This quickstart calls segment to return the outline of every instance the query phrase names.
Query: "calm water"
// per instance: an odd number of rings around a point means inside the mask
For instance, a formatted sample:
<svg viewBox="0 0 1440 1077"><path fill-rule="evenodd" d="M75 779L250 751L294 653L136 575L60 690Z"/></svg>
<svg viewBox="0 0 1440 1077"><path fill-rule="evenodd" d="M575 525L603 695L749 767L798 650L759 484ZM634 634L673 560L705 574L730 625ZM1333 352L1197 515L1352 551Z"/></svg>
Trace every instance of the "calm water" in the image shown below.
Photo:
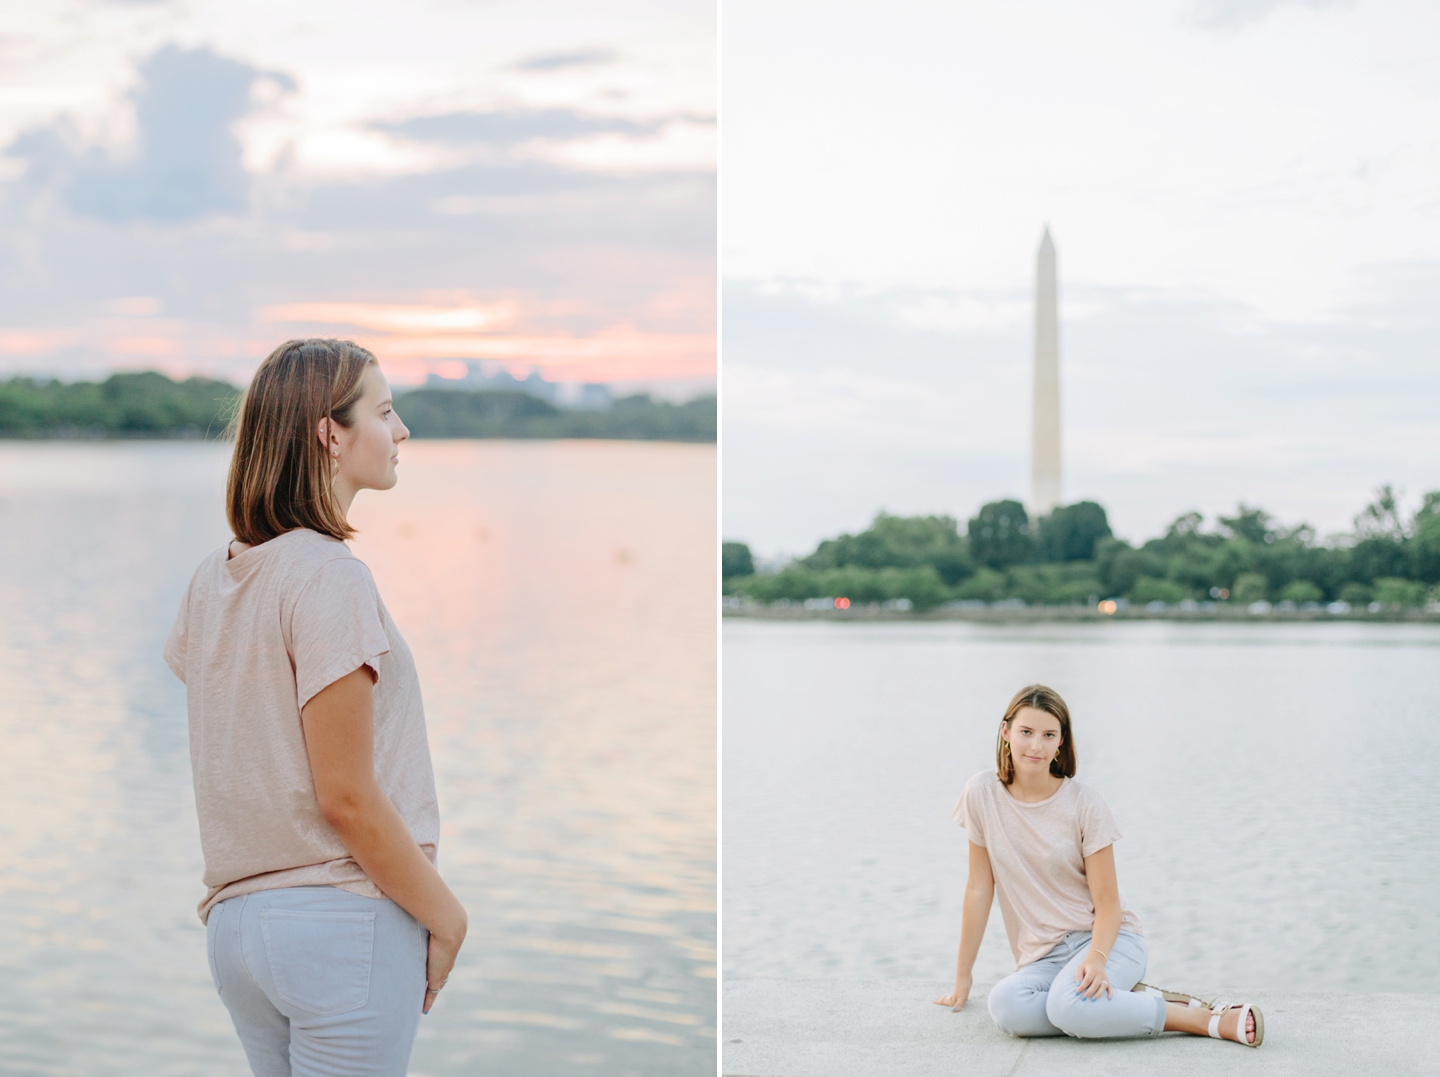
<svg viewBox="0 0 1440 1077"><path fill-rule="evenodd" d="M1116 847L1121 892L1143 921L1150 946L1150 982L1181 988L1440 992L1440 625L1186 625L1146 623L996 627L954 623L864 625L731 621L724 628L724 964L726 977L952 978L965 876L966 836L948 817L965 779L994 764L994 735L1004 706L1019 687L1038 680L1058 688L1072 708L1081 779L1102 791L1126 836ZM1014 968L996 910L976 965L976 982L993 982Z"/></svg>
<svg viewBox="0 0 1440 1077"><path fill-rule="evenodd" d="M471 912L471 934L444 996L420 1029L411 1075L695 1075L715 1072L715 449L629 443L415 443L403 449L400 486L356 501L356 544L415 654L424 690L443 821L440 867ZM231 1024L208 979L203 930L193 910L203 891L188 760L183 691L159 656L183 588L201 556L227 539L220 499L227 449L197 444L0 445L0 1073L57 1075L248 1075Z"/></svg>

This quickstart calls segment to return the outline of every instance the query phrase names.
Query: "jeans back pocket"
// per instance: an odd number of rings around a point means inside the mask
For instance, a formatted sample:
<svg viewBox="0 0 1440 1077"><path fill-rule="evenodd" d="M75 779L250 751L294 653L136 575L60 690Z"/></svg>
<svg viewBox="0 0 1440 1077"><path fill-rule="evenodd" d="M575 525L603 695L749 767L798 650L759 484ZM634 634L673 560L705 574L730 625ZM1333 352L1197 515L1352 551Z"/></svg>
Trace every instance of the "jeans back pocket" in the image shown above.
<svg viewBox="0 0 1440 1077"><path fill-rule="evenodd" d="M315 1016L333 1016L363 1007L368 1001L374 940L375 913L312 912L269 909L259 912L267 960L279 1000Z"/></svg>

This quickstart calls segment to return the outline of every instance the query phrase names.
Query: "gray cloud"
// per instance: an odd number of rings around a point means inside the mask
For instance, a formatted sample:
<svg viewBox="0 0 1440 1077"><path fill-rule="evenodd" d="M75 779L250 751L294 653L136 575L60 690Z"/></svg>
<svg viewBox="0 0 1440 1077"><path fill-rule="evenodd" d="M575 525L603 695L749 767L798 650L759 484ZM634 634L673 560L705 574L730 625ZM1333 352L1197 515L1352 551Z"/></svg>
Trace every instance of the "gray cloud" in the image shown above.
<svg viewBox="0 0 1440 1077"><path fill-rule="evenodd" d="M1233 29L1261 21L1274 11L1282 7L1292 5L1301 6L1314 10L1330 9L1350 6L1352 0L1194 0L1190 15L1195 23L1208 28Z"/></svg>
<svg viewBox="0 0 1440 1077"><path fill-rule="evenodd" d="M246 64L222 57L206 49L183 50L171 44L158 51L139 68L140 82L132 94L139 133L132 152L119 156L78 146L72 130L64 121L20 135L6 153L27 162L28 184L53 189L73 212L115 222L137 221L182 222L217 213L244 212L251 182L241 162L241 145L230 128L251 110L250 88L262 73ZM288 76L270 76L293 89Z"/></svg>
<svg viewBox="0 0 1440 1077"><path fill-rule="evenodd" d="M496 146L508 146L532 140L566 141L601 133L615 133L639 136L654 134L665 121L637 121L620 118L593 116L561 108L539 109L518 108L483 112L460 112L418 117L403 121L373 124L376 129L421 141L457 144L488 144Z"/></svg>
<svg viewBox="0 0 1440 1077"><path fill-rule="evenodd" d="M514 69L532 71L550 71L605 66L616 62L619 57L615 50L603 49L581 49L540 54L530 57L515 64Z"/></svg>
<svg viewBox="0 0 1440 1077"><path fill-rule="evenodd" d="M231 126L249 107L249 87L260 71L207 53L166 48L143 65L135 99L141 130L133 156L121 159L86 146L62 122L28 133L8 151L30 162L25 179L0 185L0 325L12 333L57 341L0 354L0 378L19 371L84 376L119 367L154 366L152 355L232 378L246 377L265 348L254 338L284 331L258 317L264 307L308 299L420 301L432 293L506 294L560 309L543 314L544 330L582 334L625 322L656 333L712 332L713 314L655 300L685 282L713 278L715 259L715 177L710 170L613 174L510 156L503 145L485 160L423 173L300 182L287 168L245 176ZM538 129L561 135L625 127L557 111L484 118L476 132L469 118L423 117L436 137L482 134L501 142ZM157 313L116 318L116 299L145 296ZM145 339L176 338L180 350L145 352ZM245 213L217 228L210 213ZM167 221L167 227L132 227L136 221Z"/></svg>

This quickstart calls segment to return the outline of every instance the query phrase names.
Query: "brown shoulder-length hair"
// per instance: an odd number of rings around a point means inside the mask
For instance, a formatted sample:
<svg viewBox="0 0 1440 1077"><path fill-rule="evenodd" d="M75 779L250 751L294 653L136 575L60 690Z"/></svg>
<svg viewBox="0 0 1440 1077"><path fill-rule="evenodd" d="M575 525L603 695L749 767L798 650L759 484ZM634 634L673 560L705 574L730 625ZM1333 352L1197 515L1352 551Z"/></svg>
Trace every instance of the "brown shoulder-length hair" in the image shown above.
<svg viewBox="0 0 1440 1077"><path fill-rule="evenodd" d="M366 367L378 361L371 352L349 341L314 338L288 341L277 348L261 363L243 397L231 427L235 441L227 485L227 515L235 538L256 546L295 528L307 528L343 541L354 534L334 495L332 461L317 431L322 418L346 428L352 425Z"/></svg>
<svg viewBox="0 0 1440 1077"><path fill-rule="evenodd" d="M1060 721L1062 743L1050 766L1050 773L1057 777L1074 777L1076 770L1076 754L1068 706L1056 691L1043 685L1035 684L1023 688L1013 697L1004 714L997 737L997 770L1001 781L1008 786L1014 778L1014 767L1008 743L1002 734L1021 709L1028 707L1049 713Z"/></svg>

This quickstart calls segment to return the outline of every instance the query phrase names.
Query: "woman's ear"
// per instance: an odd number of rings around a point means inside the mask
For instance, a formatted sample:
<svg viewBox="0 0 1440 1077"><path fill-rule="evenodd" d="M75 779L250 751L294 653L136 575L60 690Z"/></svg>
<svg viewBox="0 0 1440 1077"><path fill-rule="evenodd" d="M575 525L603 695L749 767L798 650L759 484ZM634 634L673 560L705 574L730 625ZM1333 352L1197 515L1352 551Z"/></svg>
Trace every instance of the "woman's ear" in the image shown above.
<svg viewBox="0 0 1440 1077"><path fill-rule="evenodd" d="M321 418L317 425L317 433L323 449L328 455L338 456L338 447L332 443L332 439L330 435L330 422L328 418Z"/></svg>

